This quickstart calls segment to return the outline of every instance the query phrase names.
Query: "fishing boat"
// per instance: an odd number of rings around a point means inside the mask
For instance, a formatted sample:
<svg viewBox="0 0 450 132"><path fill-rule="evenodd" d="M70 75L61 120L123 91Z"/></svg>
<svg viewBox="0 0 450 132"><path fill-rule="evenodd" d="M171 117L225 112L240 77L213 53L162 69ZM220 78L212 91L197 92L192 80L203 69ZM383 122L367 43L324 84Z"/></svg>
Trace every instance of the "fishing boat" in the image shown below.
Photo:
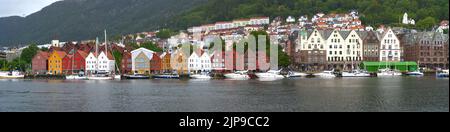
<svg viewBox="0 0 450 132"><path fill-rule="evenodd" d="M10 72L0 72L0 78L3 79L20 79L25 77L26 76L22 73L18 71L12 71Z"/></svg>
<svg viewBox="0 0 450 132"><path fill-rule="evenodd" d="M290 71L287 75L288 78L291 78L304 77L308 76L308 74L304 73Z"/></svg>
<svg viewBox="0 0 450 132"><path fill-rule="evenodd" d="M141 74L136 74L132 75L125 75L125 78L128 79L150 79L150 76L148 76Z"/></svg>
<svg viewBox="0 0 450 132"><path fill-rule="evenodd" d="M390 77L395 76L402 76L402 73L401 72L397 70L387 69L380 69L378 73L377 74L378 77L387 77L392 76Z"/></svg>
<svg viewBox="0 0 450 132"><path fill-rule="evenodd" d="M246 80L250 79L250 76L249 76L247 71L239 71L232 73L224 74L225 78L229 79L238 80Z"/></svg>
<svg viewBox="0 0 450 132"><path fill-rule="evenodd" d="M406 73L406 75L411 76L424 76L424 73L418 70L417 71L409 72Z"/></svg>
<svg viewBox="0 0 450 132"><path fill-rule="evenodd" d="M441 78L448 78L449 76L449 70L438 70L436 73L436 77Z"/></svg>
<svg viewBox="0 0 450 132"><path fill-rule="evenodd" d="M277 71L273 70L270 70L264 73L256 73L255 75L260 79L268 79L272 80L272 79L274 80L286 78L284 76L280 74L281 70Z"/></svg>
<svg viewBox="0 0 450 132"><path fill-rule="evenodd" d="M324 71L320 73L313 74L314 76L324 78L332 78L336 77L335 72L334 74L334 70L330 70L332 71Z"/></svg>

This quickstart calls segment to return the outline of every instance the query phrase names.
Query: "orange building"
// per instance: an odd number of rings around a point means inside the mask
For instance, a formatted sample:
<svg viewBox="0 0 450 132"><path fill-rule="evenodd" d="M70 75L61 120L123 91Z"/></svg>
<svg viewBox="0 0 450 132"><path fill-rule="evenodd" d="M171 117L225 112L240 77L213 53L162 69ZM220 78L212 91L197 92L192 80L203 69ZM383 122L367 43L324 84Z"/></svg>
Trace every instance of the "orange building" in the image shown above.
<svg viewBox="0 0 450 132"><path fill-rule="evenodd" d="M156 73L156 74L160 73L160 72L162 68L162 60L158 54L157 53L153 53L152 59L150 61L150 69L151 73Z"/></svg>
<svg viewBox="0 0 450 132"><path fill-rule="evenodd" d="M172 70L171 63L171 57L172 57L170 53L168 52L163 53L160 57L162 60L162 66L161 70L165 73L169 73L172 72L173 68Z"/></svg>
<svg viewBox="0 0 450 132"><path fill-rule="evenodd" d="M49 73L54 75L63 74L63 59L66 55L66 53L62 51L59 51L55 50L49 55L48 62L48 71Z"/></svg>

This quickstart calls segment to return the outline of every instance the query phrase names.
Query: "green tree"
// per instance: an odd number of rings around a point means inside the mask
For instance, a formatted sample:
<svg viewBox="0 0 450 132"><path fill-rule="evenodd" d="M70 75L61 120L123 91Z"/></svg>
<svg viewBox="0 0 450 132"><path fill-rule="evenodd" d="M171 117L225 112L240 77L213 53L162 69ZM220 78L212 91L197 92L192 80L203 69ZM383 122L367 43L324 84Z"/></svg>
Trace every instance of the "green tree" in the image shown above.
<svg viewBox="0 0 450 132"><path fill-rule="evenodd" d="M116 63L116 65L120 70L121 71L122 71L121 66L121 61L123 57L123 55L117 50L113 50L113 55L115 59Z"/></svg>
<svg viewBox="0 0 450 132"><path fill-rule="evenodd" d="M21 56L20 54L20 59L24 61L26 63L31 64L32 58L36 55L39 50L39 49L36 44L32 44L30 45L22 51Z"/></svg>
<svg viewBox="0 0 450 132"><path fill-rule="evenodd" d="M143 43L142 43L140 47L143 48L145 48L151 50L155 52L162 52L163 50L155 44L152 42L145 42Z"/></svg>
<svg viewBox="0 0 450 132"><path fill-rule="evenodd" d="M156 32L156 37L160 38L161 39L167 39L174 35L175 34L176 34L175 32L170 29L161 29L157 34Z"/></svg>
<svg viewBox="0 0 450 132"><path fill-rule="evenodd" d="M286 67L290 65L291 64L290 57L286 54L288 53L283 52L283 48L279 45L278 46L278 65L281 67ZM266 42L266 52L267 56L270 56L270 44L271 46L269 35L264 31L253 31L255 32L251 32L251 35L255 36L256 40L256 50L258 50L258 46L259 40L258 36L261 35L265 36Z"/></svg>
<svg viewBox="0 0 450 132"><path fill-rule="evenodd" d="M431 29L431 28L437 24L437 20L435 18L431 17L427 17L424 19L420 20L417 24L417 28L423 30Z"/></svg>

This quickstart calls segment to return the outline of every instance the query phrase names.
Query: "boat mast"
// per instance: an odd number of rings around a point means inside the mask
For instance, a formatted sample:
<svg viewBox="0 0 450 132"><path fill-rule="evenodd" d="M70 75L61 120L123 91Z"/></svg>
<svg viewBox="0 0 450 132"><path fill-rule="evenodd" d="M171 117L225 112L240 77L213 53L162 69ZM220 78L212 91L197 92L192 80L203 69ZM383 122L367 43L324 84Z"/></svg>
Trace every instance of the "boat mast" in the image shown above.
<svg viewBox="0 0 450 132"><path fill-rule="evenodd" d="M96 59L95 72L99 71L98 70L98 46L99 40L97 36L96 41L96 49L95 53Z"/></svg>
<svg viewBox="0 0 450 132"><path fill-rule="evenodd" d="M72 74L74 74L74 64L75 52L73 47L72 52L72 67L71 65Z"/></svg>

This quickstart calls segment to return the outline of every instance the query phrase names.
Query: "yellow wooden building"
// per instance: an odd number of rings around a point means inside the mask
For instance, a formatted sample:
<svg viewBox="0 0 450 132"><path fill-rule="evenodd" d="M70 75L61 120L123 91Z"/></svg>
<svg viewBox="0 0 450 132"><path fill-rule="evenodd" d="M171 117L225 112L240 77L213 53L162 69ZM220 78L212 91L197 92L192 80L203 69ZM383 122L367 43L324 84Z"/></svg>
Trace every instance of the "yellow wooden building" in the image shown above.
<svg viewBox="0 0 450 132"><path fill-rule="evenodd" d="M48 61L48 72L53 75L58 75L63 74L63 58L65 57L66 53L62 51L58 51L54 50L49 56Z"/></svg>

